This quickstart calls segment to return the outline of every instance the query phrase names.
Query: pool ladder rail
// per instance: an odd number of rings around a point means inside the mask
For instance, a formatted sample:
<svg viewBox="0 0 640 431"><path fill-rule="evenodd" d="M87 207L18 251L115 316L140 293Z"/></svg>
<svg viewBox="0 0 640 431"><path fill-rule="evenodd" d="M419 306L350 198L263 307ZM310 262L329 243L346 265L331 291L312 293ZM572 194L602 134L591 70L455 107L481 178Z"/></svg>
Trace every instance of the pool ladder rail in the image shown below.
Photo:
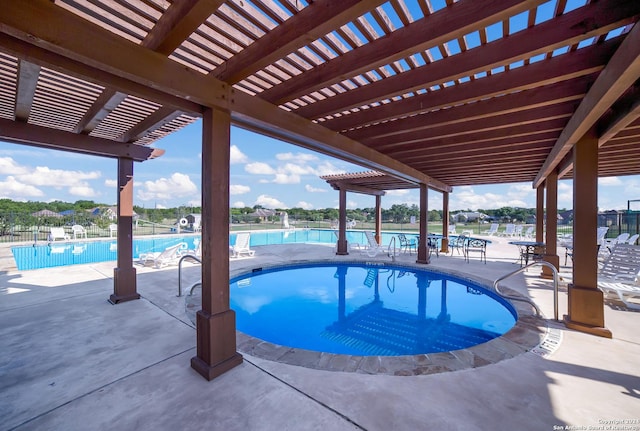
<svg viewBox="0 0 640 431"><path fill-rule="evenodd" d="M502 293L498 288L498 284L502 281L512 276L522 272L533 266L538 265L544 266L550 269L553 273L554 291L554 319L558 322L558 301L559 279L558 271L555 266L545 261L539 261L527 265L500 277L494 281L493 287L495 292L502 297L508 299L521 301L529 303L535 310L537 317L543 317L539 307L531 300L527 298L513 296Z"/></svg>
<svg viewBox="0 0 640 431"><path fill-rule="evenodd" d="M178 263L178 292L177 296L180 297L182 296L182 264L184 260L190 259L202 265L202 260L197 257L193 255L188 254L181 257ZM190 294L192 293L193 289L197 286L201 285L201 282L197 282L192 286L190 290Z"/></svg>

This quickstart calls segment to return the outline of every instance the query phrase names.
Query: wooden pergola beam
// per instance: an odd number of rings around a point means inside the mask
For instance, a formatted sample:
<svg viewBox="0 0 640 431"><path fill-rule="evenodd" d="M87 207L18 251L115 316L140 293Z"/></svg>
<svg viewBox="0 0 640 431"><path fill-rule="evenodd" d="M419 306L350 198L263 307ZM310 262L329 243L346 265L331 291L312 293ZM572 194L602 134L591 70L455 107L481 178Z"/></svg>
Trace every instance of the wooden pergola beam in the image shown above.
<svg viewBox="0 0 640 431"><path fill-rule="evenodd" d="M209 74L228 83L233 84L262 69L300 48L322 37L343 25L385 2L385 0L318 0L311 3L297 14L295 19L287 20L249 46L220 65Z"/></svg>
<svg viewBox="0 0 640 431"><path fill-rule="evenodd" d="M589 46L582 49L546 60L540 61L509 71L423 94L368 109L363 109L350 114L321 121L322 125L336 131L344 131L353 128L396 118L429 111L514 92L533 89L590 75L602 70L621 42L621 38L614 38L601 44Z"/></svg>
<svg viewBox="0 0 640 431"><path fill-rule="evenodd" d="M15 105L15 117L16 121L28 122L28 120L34 98L41 66L23 60L19 60L18 65L18 74Z"/></svg>
<svg viewBox="0 0 640 431"><path fill-rule="evenodd" d="M231 111L234 119L246 127L261 131L289 142L380 171L384 171L407 180L427 184L440 191L451 191L451 187L376 151L292 113L287 112L263 100L235 90L225 83L192 70L157 53L123 39L47 1L23 2L19 0L7 0L0 9L0 32L7 33L25 43L55 54L57 59L66 58L63 63L74 62L84 64L86 76L103 76L103 84L111 85L113 80L122 85L139 91L149 87L168 96L176 97L205 106ZM0 38L0 45L5 44L4 40ZM91 40L92 44L86 44L85 40Z"/></svg>
<svg viewBox="0 0 640 431"><path fill-rule="evenodd" d="M333 187L337 190L345 190L351 192L362 194L377 196L383 196L386 194L384 190L380 190L364 186L354 185L356 184L351 184L347 181L340 181L332 183L332 187Z"/></svg>
<svg viewBox="0 0 640 431"><path fill-rule="evenodd" d="M582 77L573 80L565 81L538 88L523 91L488 100L483 100L475 103L455 106L423 114L353 130L345 133L346 136L364 143L370 138L384 138L419 130L428 129L446 125L461 124L471 121L509 114L524 110L537 108L581 99L586 93L593 80L589 77Z"/></svg>
<svg viewBox="0 0 640 431"><path fill-rule="evenodd" d="M90 108L85 113L74 129L75 133L89 134L94 130L97 125L113 111L122 101L126 99L127 95L108 88L105 88L98 98L94 102Z"/></svg>
<svg viewBox="0 0 640 431"><path fill-rule="evenodd" d="M172 121L182 115L181 111L176 111L172 108L168 107L162 107L157 110L116 139L121 142L133 142L143 137L146 133Z"/></svg>
<svg viewBox="0 0 640 431"><path fill-rule="evenodd" d="M337 81L364 73L377 67L434 47L472 32L480 25L489 25L533 8L544 1L540 0L463 0L457 3L423 18L393 32L393 33L320 65L309 71L288 80L284 83L262 93L261 97L275 104L280 104L330 85Z"/></svg>
<svg viewBox="0 0 640 431"><path fill-rule="evenodd" d="M356 108L363 105L420 89L428 88L490 70L496 67L508 65L519 60L554 50L606 32L632 21L633 14L640 13L640 2L633 0L605 0L592 3L549 21L482 46L438 61L370 84L300 108L298 114L308 118L319 118L345 109ZM305 73L284 83L280 86L268 91L273 92L282 86L284 91L294 84L290 81L308 78L309 74ZM320 88L316 85L307 89L305 94ZM588 17L595 17L595 20L590 19L588 29L584 23ZM428 21L439 14L436 13L424 20ZM338 58L344 59L346 55ZM478 2L479 7L483 2Z"/></svg>
<svg viewBox="0 0 640 431"><path fill-rule="evenodd" d="M0 140L27 145L104 157L117 158L124 157L140 162L161 156L165 150L140 145L119 143L106 139L83 135L15 121L0 119Z"/></svg>
<svg viewBox="0 0 640 431"><path fill-rule="evenodd" d="M636 24L621 44L605 68L600 74L563 131L551 152L533 182L533 188L538 187L574 146L594 125L602 116L631 85L640 78L640 26Z"/></svg>

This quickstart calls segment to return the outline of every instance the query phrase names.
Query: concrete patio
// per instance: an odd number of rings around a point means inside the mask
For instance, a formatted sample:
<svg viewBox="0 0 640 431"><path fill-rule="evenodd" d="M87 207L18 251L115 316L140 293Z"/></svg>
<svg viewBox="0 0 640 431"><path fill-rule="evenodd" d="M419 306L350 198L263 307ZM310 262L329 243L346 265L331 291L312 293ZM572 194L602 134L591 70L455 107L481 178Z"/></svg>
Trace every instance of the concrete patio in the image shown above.
<svg viewBox="0 0 640 431"><path fill-rule="evenodd" d="M191 429L240 430L414 430L418 429L471 430L503 429L552 430L557 426L571 425L587 429L640 430L640 333L640 314L611 301L605 304L606 326L614 333L611 340L568 330L553 320L553 290L551 281L539 279L537 267L509 279L500 285L531 297L546 316L550 333L561 335L561 342L545 352L537 349L498 359L486 365L448 371L446 365L436 374L407 376L319 370L272 361L244 353L244 363L209 383L190 367L190 358L195 355L195 328L185 312L185 299L177 297L178 273L176 266L161 270L138 267L138 290L143 298L113 306L106 301L113 290L113 262L21 272L11 269L5 248L0 255L0 346L0 430L187 430ZM516 269L517 249L505 239L492 237L486 265L476 259L466 264L460 255L433 257L431 267L483 280L489 285L497 278ZM335 256L333 247L307 244L255 247L256 257L231 261L232 274L248 269L305 260L374 260L355 252L348 256ZM198 278L199 266L187 264L183 269L183 286L191 286ZM559 315L567 311L566 278L560 289ZM398 262L415 262L415 256L400 255ZM570 275L570 268L563 267L563 276ZM245 338L238 334L239 347Z"/></svg>

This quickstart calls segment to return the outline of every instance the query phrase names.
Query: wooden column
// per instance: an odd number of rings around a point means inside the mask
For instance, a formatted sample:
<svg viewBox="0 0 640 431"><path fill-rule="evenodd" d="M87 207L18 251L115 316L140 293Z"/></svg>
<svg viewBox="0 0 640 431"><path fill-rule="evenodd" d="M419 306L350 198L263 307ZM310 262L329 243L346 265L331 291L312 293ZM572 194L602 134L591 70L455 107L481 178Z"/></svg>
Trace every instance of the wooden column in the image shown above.
<svg viewBox="0 0 640 431"><path fill-rule="evenodd" d="M202 164L202 308L196 315L197 335L197 355L191 359L191 366L208 381L242 363L242 356L236 352L236 337L235 312L230 309L229 294L229 208L230 116L228 112L215 109L208 109L203 113Z"/></svg>
<svg viewBox="0 0 640 431"><path fill-rule="evenodd" d="M114 293L110 296L109 301L113 304L139 299L140 295L137 292L137 287L136 270L133 266L133 241L132 237L133 205L133 159L120 157L118 160L118 186L117 209L118 216L117 223L117 266L114 270Z"/></svg>
<svg viewBox="0 0 640 431"><path fill-rule="evenodd" d="M427 245L428 227L427 225L428 221L428 189L427 185L420 183L420 201L419 228L420 240L418 244L418 255L416 263L429 264L429 258Z"/></svg>
<svg viewBox="0 0 640 431"><path fill-rule="evenodd" d="M346 238L346 190L340 187L339 192L339 227L338 232L337 255L348 255L348 246Z"/></svg>
<svg viewBox="0 0 640 431"><path fill-rule="evenodd" d="M553 170L547 177L545 182L546 188L546 222L545 247L546 245L544 260L555 266L556 269L559 270L559 258L557 254L557 203L558 181L557 171ZM548 267L543 267L542 276L545 278L553 278L552 272Z"/></svg>
<svg viewBox="0 0 640 431"><path fill-rule="evenodd" d="M535 237L536 242L544 242L544 186L540 185L536 190L536 239Z"/></svg>
<svg viewBox="0 0 640 431"><path fill-rule="evenodd" d="M382 221L382 214L381 201L382 197L380 195L376 195L376 206L375 210L376 214L375 219L375 239L378 244L382 245L381 229Z"/></svg>
<svg viewBox="0 0 640 431"><path fill-rule="evenodd" d="M598 157L598 140L594 132L590 132L581 139L574 145L573 186L574 233L573 238L573 283L569 285L568 313L565 317L565 324L569 328L605 337L612 337L611 332L604 327L604 310L603 293L597 289L597 256L598 252L596 240L597 222L597 179Z"/></svg>
<svg viewBox="0 0 640 431"><path fill-rule="evenodd" d="M442 224L443 234L441 244L441 252L448 253L448 246L449 242L448 238L449 222L449 192L443 192L443 215Z"/></svg>

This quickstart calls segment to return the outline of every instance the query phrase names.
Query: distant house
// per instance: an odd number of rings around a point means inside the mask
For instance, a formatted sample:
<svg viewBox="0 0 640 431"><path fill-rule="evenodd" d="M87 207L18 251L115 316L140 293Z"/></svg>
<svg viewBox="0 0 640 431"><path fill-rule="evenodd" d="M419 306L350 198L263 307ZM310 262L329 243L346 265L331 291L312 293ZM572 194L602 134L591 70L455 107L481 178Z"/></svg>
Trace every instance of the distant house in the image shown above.
<svg viewBox="0 0 640 431"><path fill-rule="evenodd" d="M453 215L454 221L459 222L472 222L481 221L487 218L487 214L479 212L460 212Z"/></svg>
<svg viewBox="0 0 640 431"><path fill-rule="evenodd" d="M112 206L110 207L97 207L89 210L91 215L97 217L102 217L108 219L112 221L117 221L117 206ZM133 220L139 219L139 215L133 210Z"/></svg>
<svg viewBox="0 0 640 431"><path fill-rule="evenodd" d="M188 227L194 231L197 231L201 229L201 221L202 215L200 214L189 214L185 216L188 222Z"/></svg>
<svg viewBox="0 0 640 431"><path fill-rule="evenodd" d="M61 218L62 216L61 214L47 209L45 209L40 211L32 213L30 216L43 218L44 217L50 217Z"/></svg>
<svg viewBox="0 0 640 431"><path fill-rule="evenodd" d="M250 218L251 217L259 218L262 222L268 221L269 218L275 216L276 214L277 213L273 210L267 209L258 209L254 212L249 214Z"/></svg>

